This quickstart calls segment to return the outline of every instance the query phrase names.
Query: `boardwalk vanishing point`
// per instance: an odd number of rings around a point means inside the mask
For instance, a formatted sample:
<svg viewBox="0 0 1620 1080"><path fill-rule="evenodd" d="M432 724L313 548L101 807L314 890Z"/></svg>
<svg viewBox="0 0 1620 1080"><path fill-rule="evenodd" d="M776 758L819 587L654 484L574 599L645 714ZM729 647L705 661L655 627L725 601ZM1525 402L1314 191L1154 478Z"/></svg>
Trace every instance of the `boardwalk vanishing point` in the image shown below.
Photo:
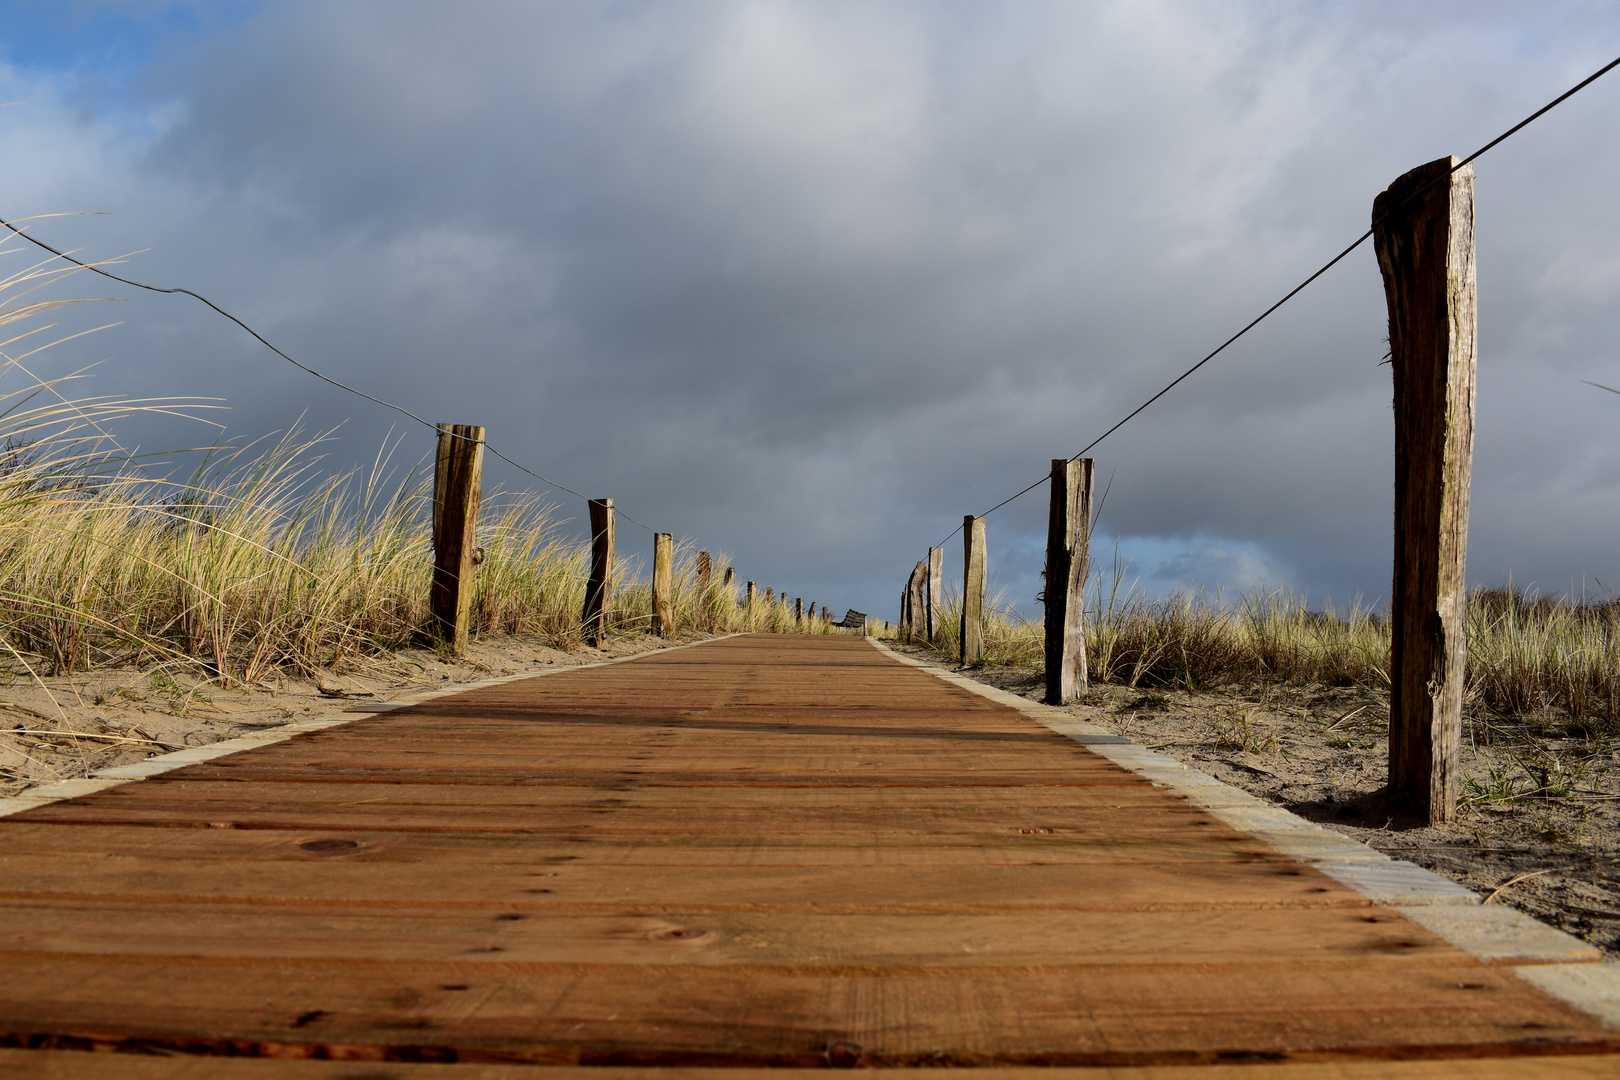
<svg viewBox="0 0 1620 1080"><path fill-rule="evenodd" d="M1000 1078L1056 1077L1592 1077L1620 1075L1620 1037L1599 1018L1546 991L1608 966L1549 929L1526 950L1458 948L1446 927L1481 909L1457 889L1394 907L1343 881L1399 879L1398 867L1369 852L1365 867L1331 875L1245 830L1175 785L1112 761L1154 756L982 694L853 637L747 635L456 693L0 817L0 1075L23 1077L423 1078L672 1076L838 1067L971 1070Z"/></svg>

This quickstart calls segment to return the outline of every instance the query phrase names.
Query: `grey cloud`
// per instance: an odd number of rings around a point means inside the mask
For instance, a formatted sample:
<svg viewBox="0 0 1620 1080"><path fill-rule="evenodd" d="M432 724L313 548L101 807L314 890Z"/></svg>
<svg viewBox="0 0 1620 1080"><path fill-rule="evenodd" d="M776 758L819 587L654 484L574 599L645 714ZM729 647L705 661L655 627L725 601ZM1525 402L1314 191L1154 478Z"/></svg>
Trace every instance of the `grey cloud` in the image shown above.
<svg viewBox="0 0 1620 1080"><path fill-rule="evenodd" d="M202 287L308 361L438 419L483 421L507 451L581 490L614 495L637 517L731 550L752 577L883 612L922 549L1083 445L1364 229L1374 194L1406 168L1482 141L1620 48L1620 19L1603 5L938 4L735 4L276 4L239 26L160 54L118 117L68 107L72 79L12 73L34 112L14 114L4 177L10 213L94 206L117 216L52 222L49 229L96 254L152 247L130 265L144 277ZM1163 584L1228 573L1200 551L1241 551L1295 588L1340 596L1388 589L1391 440L1381 287L1365 249L1095 452L1114 484L1105 515L1112 534L1189 544ZM1620 209L1611 200L1618 83L1599 85L1479 163L1482 376L1472 564L1481 580L1620 576L1614 561L1616 407L1579 379L1615 380ZM120 388L217 393L232 399L231 429L250 436L291 422L346 423L340 456L366 457L396 418L328 393L206 315L163 297L122 303L123 326L64 352L62 363L117 352L103 379ZM1040 490L996 515L990 538L1011 597L1034 595L1045 501Z"/></svg>

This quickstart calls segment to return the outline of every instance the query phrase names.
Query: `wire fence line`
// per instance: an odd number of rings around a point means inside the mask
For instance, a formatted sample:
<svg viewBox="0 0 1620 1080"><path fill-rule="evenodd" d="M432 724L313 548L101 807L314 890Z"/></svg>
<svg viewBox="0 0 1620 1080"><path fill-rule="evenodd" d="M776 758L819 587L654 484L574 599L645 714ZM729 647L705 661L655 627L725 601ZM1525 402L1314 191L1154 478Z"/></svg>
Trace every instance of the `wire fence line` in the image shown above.
<svg viewBox="0 0 1620 1080"><path fill-rule="evenodd" d="M188 288L156 286L108 271L101 264L82 261L35 237L15 223L33 218L0 220L11 233L69 263L114 281L153 293L186 295L193 298L236 325L279 357L308 374L333 386L404 416L438 432L439 426L404 407L366 392L330 376L294 358L275 345L248 323L203 295ZM591 498L565 485L552 480L503 453L485 438L484 445L487 452L549 486L590 502ZM616 507L616 515L650 532L656 531ZM467 437L448 431L452 438L465 439Z"/></svg>
<svg viewBox="0 0 1620 1080"><path fill-rule="evenodd" d="M1461 169L1620 65L1620 57L1616 57L1452 166L1450 173L1434 179L1419 187L1373 222L1366 231L1234 334L1070 457L1068 461L1078 460L1240 339L1367 241L1386 218L1417 199L1441 180ZM1050 476L1042 476L1024 488L1002 500L978 517L986 517L1047 482ZM963 529L960 523L935 546L942 546Z"/></svg>

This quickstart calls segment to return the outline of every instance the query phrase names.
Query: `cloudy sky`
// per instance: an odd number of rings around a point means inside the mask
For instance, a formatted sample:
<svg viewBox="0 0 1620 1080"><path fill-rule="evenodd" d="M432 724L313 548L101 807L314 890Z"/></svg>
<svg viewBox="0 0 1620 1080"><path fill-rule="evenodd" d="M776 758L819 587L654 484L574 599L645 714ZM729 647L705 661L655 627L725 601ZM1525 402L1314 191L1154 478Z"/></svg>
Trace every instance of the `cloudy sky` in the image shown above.
<svg viewBox="0 0 1620 1080"><path fill-rule="evenodd" d="M37 236L95 259L132 253L123 273L206 292L302 361L436 420L485 424L503 452L588 495L611 495L636 519L732 555L744 576L816 601L892 615L908 568L956 525L1045 473L1229 335L1365 229L1373 197L1401 172L1448 153L1466 154L1620 52L1620 9L1611 3L971 2L223 2L0 1L0 155L0 214L102 213L35 222ZM1386 598L1390 582L1392 442L1382 289L1367 246L1093 453L1109 492L1096 544L1146 589L1284 587L1320 602ZM1620 385L1620 71L1616 72L1476 163L1480 322L1479 408L1468 576L1475 585L1514 579L1552 592L1620 586L1620 399L1582 381ZM61 294L121 298L64 314L63 330L118 322L42 357L52 371L100 360L94 392L224 397L229 438L340 425L333 465L369 460L392 429L410 462L431 451L431 433L296 371L198 304L79 278ZM989 519L992 584L1031 613L1044 541L1045 492L1037 490ZM170 420L132 427L125 437L157 450L210 439L207 429ZM487 482L520 489L536 482L492 461ZM622 524L621 550L651 549L647 533ZM559 494L561 516L583 520L580 501Z"/></svg>

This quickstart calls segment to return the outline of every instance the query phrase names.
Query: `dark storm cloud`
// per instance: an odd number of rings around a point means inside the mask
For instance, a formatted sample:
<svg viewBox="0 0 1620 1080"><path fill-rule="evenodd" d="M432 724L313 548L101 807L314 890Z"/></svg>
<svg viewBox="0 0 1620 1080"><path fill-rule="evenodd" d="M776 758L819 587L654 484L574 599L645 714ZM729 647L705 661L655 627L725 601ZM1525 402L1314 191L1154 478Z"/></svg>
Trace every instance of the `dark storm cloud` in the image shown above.
<svg viewBox="0 0 1620 1080"><path fill-rule="evenodd" d="M306 361L438 419L484 422L507 452L584 491L614 495L637 518L733 552L748 576L829 602L885 611L922 548L1076 450L1364 229L1373 196L1401 171L1447 152L1464 153L1620 50L1620 19L1603 5L759 4L278 4L242 21L158 45L118 106L73 107L76 75L26 65L9 72L5 182L8 214L95 207L117 216L49 222L48 231L99 255L150 247L130 265L148 278L203 287ZM1111 489L1103 521L1148 585L1278 584L1342 598L1388 590L1391 439L1381 286L1365 249L1095 453ZM1480 419L1471 566L1480 580L1620 578L1614 550L1618 400L1579 382L1619 380L1620 213L1611 197L1619 84L1596 86L1479 163ZM229 397L233 433L346 420L339 460L366 458L396 419L306 379L196 308L139 295L120 305L124 326L64 350L62 363L116 352L102 379L115 387ZM993 518L990 540L1011 599L1034 595L1045 497L1037 491ZM175 434L152 429L142 443L173 446Z"/></svg>

